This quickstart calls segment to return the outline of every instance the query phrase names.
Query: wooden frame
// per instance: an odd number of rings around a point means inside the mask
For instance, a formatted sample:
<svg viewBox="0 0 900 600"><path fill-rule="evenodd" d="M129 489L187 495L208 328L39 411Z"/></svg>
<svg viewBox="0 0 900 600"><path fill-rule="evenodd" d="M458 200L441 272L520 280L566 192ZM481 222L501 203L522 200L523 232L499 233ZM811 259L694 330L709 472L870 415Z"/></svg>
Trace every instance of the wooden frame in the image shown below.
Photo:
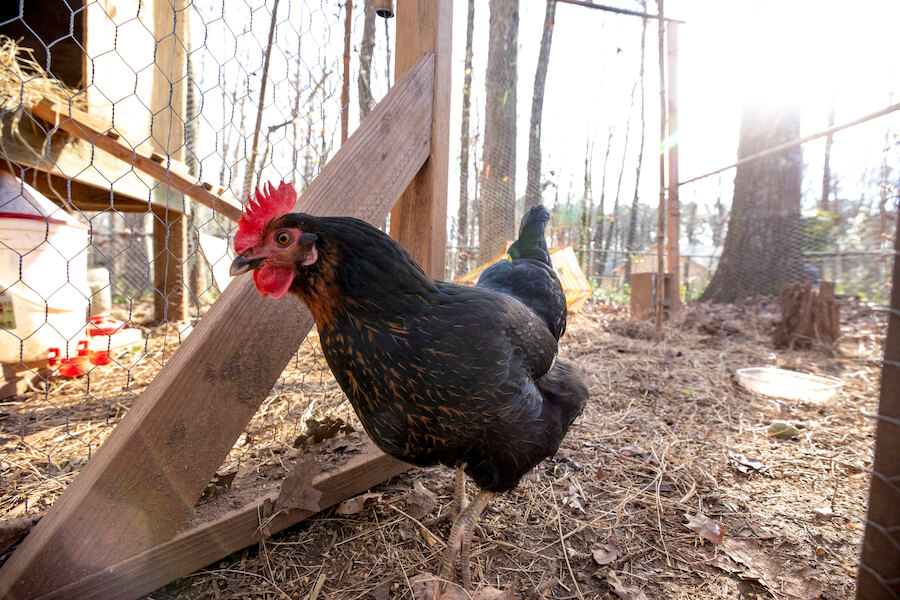
<svg viewBox="0 0 900 600"><path fill-rule="evenodd" d="M122 597L130 572L104 576L114 566L172 542L193 520L193 505L313 324L312 318L300 302L291 296L276 302L259 296L249 276L242 276L231 284L142 395L92 459L0 571L0 597L51 597L79 581L102 581L97 597ZM328 164L295 206L295 210L321 215L349 215L380 223L432 153L435 58L429 53L411 66Z"/></svg>
<svg viewBox="0 0 900 600"><path fill-rule="evenodd" d="M414 65L422 56L433 53L435 57L432 133L432 152L427 162L397 204L391 214L391 235L409 251L430 277L443 280L446 249L446 221L449 169L449 130L451 62L452 2L436 0L401 0L397 9L397 43L395 68L398 76Z"/></svg>

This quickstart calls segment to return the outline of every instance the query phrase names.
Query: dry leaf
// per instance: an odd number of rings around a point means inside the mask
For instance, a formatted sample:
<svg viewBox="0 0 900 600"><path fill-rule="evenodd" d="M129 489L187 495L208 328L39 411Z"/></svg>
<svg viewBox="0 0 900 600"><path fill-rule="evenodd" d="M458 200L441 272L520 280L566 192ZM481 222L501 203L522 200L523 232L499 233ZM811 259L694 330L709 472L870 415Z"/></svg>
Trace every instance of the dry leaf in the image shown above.
<svg viewBox="0 0 900 600"><path fill-rule="evenodd" d="M352 515L360 513L364 509L377 503L385 502L389 499L388 495L381 493L367 493L345 500L339 504L335 512L339 515Z"/></svg>
<svg viewBox="0 0 900 600"><path fill-rule="evenodd" d="M601 546L595 546L592 550L592 555L595 562L599 565L606 565L615 561L618 557L617 547L612 541Z"/></svg>
<svg viewBox="0 0 900 600"><path fill-rule="evenodd" d="M437 496L423 485L419 479L414 482L414 488L403 497L406 505L406 511L412 519L419 519L432 512L437 504Z"/></svg>
<svg viewBox="0 0 900 600"><path fill-rule="evenodd" d="M644 592L637 588L624 585L617 577L614 570L611 569L607 574L607 582L610 586L615 594L622 600L649 600L649 598Z"/></svg>
<svg viewBox="0 0 900 600"><path fill-rule="evenodd" d="M319 503L322 493L312 486L313 479L322 472L323 468L320 464L313 460L304 460L297 464L295 468L289 473L282 483L280 492L273 509L277 512L282 510L301 509L318 512L322 509Z"/></svg>
<svg viewBox="0 0 900 600"><path fill-rule="evenodd" d="M725 532L724 528L717 522L710 519L701 513L694 515L685 512L685 516L688 520L687 527L697 533L701 538L709 541L716 545L721 544L724 538Z"/></svg>
<svg viewBox="0 0 900 600"><path fill-rule="evenodd" d="M353 433L354 429L339 418L334 418L330 416L326 416L321 421L314 419L310 419L306 420L307 430L305 434L298 436L294 442L293 447L295 448L306 447L335 437L340 433Z"/></svg>
<svg viewBox="0 0 900 600"><path fill-rule="evenodd" d="M753 472L761 472L765 470L765 467L763 463L757 460L749 458L743 455L734 455L730 457L739 471L746 474Z"/></svg>
<svg viewBox="0 0 900 600"><path fill-rule="evenodd" d="M643 462L650 462L652 455L645 451L642 447L632 444L619 449L619 454L622 458L639 460Z"/></svg>
<svg viewBox="0 0 900 600"><path fill-rule="evenodd" d="M469 596L461 587L449 581L442 594L438 592L437 587L441 581L438 576L428 573L421 573L410 579L409 583L415 600L470 600Z"/></svg>
<svg viewBox="0 0 900 600"><path fill-rule="evenodd" d="M767 588L792 600L815 600L822 594L822 584L809 575L813 572L807 568L782 574L782 562L771 558L754 540L726 538L721 546L731 558L747 567L744 577L756 579Z"/></svg>

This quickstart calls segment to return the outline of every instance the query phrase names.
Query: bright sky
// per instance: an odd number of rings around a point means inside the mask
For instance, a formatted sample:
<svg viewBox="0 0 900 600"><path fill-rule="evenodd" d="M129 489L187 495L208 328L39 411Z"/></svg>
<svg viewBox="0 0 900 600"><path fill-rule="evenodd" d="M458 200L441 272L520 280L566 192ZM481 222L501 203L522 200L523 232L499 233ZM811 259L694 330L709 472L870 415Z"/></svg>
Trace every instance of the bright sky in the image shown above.
<svg viewBox="0 0 900 600"><path fill-rule="evenodd" d="M775 99L802 103L802 135L825 129L831 98L835 97L837 124L866 115L900 99L900 70L896 58L896 23L900 22L900 1L867 0L852 7L836 0L763 0L761 13L753 12L753 0L668 0L666 14L687 22L679 28L680 179L684 180L736 161L741 105L748 85ZM586 145L593 145L593 197L599 201L604 156L611 127L614 135L607 170L607 212L611 207L623 158L627 123L631 125L621 187L621 202L628 203L633 195L640 126L638 97L632 110L629 99L639 72L641 18L559 3L543 111L543 173L554 185L545 190L545 202L552 205L558 188L560 201L581 198ZM258 0L231 3L225 19L221 2L198 0L193 20L195 43L207 42L194 55L195 69L203 75L204 104L199 134L206 179L217 180L225 138L236 144L239 117L221 103L221 89L232 90L235 82L250 72L249 97L255 101L272 1ZM314 98L309 118L316 133L324 128L329 142L339 143L340 56L343 39L343 15L338 0L281 3L276 51L273 55L263 130L288 118L294 97L293 64L300 30L304 85L313 85L320 77L323 63L334 73L326 85L326 103ZM900 133L900 112L835 135L832 163L842 197L878 194L871 177L880 167L886 132ZM520 0L518 96L519 129L517 183L519 196L524 194L532 91L545 9L545 0ZM645 83L647 131L640 195L641 203L657 204L659 105L656 21L648 22ZM459 144L467 1L454 1L453 70L451 125L450 217L456 217L459 194ZM477 0L473 77L472 134L484 126L484 76L488 53L489 1ZM730 204L734 170L682 188L681 201L710 206L718 195ZM286 127L273 134L275 149L263 178L289 179L293 131ZM814 203L821 191L823 140L804 145L806 204ZM383 20L377 19L373 88L377 99L386 89L385 67L388 59ZM358 53L362 24L362 0L356 0L353 52ZM354 71L351 89L351 129L359 119ZM640 10L638 0L608 1L611 5ZM249 102L244 130L251 129L256 107ZM773 63L785 67L781 71L752 68ZM894 168L900 167L900 151L888 156ZM387 21L390 38L394 42L394 20ZM650 1L647 11L656 14L656 2Z"/></svg>
<svg viewBox="0 0 900 600"><path fill-rule="evenodd" d="M825 129L832 96L836 98L836 124L849 121L874 111L900 100L900 69L896 61L896 23L900 21L900 3L895 0L870 0L850 7L835 0L762 1L763 12L756 16L749 0L669 0L665 13L688 22L679 28L680 179L686 179L735 162L744 89L750 83L774 99L799 101L802 109L802 135ZM586 143L594 144L593 167L594 196L597 200L609 127L615 127L607 175L607 202L611 202L620 168L631 90L637 78L640 56L641 19L567 4L558 4L543 116L544 174L559 183L561 202L569 194L581 198ZM863 190L859 183L865 171L880 168L886 129L900 134L900 116L896 115L835 135L832 163L845 196L858 197ZM524 194L528 118L545 5L541 0L521 1L519 40L519 132L517 185ZM657 23L648 24L646 66L647 133L640 201L654 204L658 198L658 94ZM484 73L487 57L489 3L476 1L474 109L484 126ZM715 177L682 190L682 200L711 205L717 192L729 203L734 170ZM805 145L806 185L811 195L821 193L823 140ZM640 124L635 100L621 199L629 202L634 188L634 170ZM465 43L466 2L455 2L454 60L461 68ZM452 137L455 155L458 151L461 75L454 81ZM451 171L450 214L455 214L459 171ZM752 66L770 64L793 67L780 73L767 68L761 73ZM614 3L622 8L639 9L638 1ZM545 202L553 202L554 187L547 188ZM657 13L656 2L648 2L648 13Z"/></svg>

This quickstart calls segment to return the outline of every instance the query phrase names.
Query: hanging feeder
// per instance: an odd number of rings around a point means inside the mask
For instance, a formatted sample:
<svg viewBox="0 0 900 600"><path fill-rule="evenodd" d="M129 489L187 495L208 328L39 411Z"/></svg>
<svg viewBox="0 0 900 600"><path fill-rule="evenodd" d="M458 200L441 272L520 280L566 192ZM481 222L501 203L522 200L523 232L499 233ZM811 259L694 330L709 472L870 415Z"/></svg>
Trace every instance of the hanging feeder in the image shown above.
<svg viewBox="0 0 900 600"><path fill-rule="evenodd" d="M393 18L395 15L394 8L394 4L393 0L376 0L375 5L375 12L377 16L387 19L388 18Z"/></svg>

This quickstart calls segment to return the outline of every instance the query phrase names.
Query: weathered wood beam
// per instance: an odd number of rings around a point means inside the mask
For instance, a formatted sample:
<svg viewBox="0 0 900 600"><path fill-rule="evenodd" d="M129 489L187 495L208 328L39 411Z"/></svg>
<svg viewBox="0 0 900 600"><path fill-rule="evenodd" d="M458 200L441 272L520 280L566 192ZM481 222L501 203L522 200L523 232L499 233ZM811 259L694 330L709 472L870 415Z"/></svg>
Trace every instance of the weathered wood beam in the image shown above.
<svg viewBox="0 0 900 600"><path fill-rule="evenodd" d="M105 209L111 205L132 207L141 206L141 210L147 210L149 205L148 198L152 183L148 177L146 182L128 165L108 154L95 152L93 146L80 139L74 139L69 135L51 135L43 120L33 116L8 113L0 116L0 154L5 159L0 166L20 177L23 168L30 183L49 177L63 185L54 185L66 197L65 191L70 182L73 188L83 186L88 194L97 198L96 206L105 195ZM71 199L81 210L95 210L79 203L83 196ZM49 198L59 201L52 193Z"/></svg>
<svg viewBox="0 0 900 600"><path fill-rule="evenodd" d="M900 283L900 237L895 234L891 297L886 340L884 346L879 404L875 434L875 455L873 464L868 508L857 580L856 600L894 600L900 596L900 480L900 372ZM900 214L896 226L900 232Z"/></svg>
<svg viewBox="0 0 900 600"><path fill-rule="evenodd" d="M222 190L198 181L187 173L183 165L164 156L133 147L112 131L97 129L97 120L76 109L55 104L47 100L43 100L32 109L34 115L67 132L158 180L226 217L233 220L239 219L243 208L239 201L212 192L223 194Z"/></svg>
<svg viewBox="0 0 900 600"><path fill-rule="evenodd" d="M398 202L391 214L391 235L412 254L430 277L443 280L446 249L446 226L449 168L449 163L452 3L439 0L401 0L397 6L396 57L395 65L398 75L411 68L423 55L435 54L435 73L431 151L429 159Z"/></svg>
<svg viewBox="0 0 900 600"><path fill-rule="evenodd" d="M29 598L47 594L171 540L191 521L195 502L313 324L307 309L293 295L277 301L261 297L248 274L234 280L195 328L90 461L0 571L0 598ZM434 57L428 55L406 72L331 160L294 207L316 215L350 215L379 224L430 154Z"/></svg>
<svg viewBox="0 0 900 600"><path fill-rule="evenodd" d="M280 485L276 491L259 497L246 506L236 510L218 512L224 515L194 527L166 542L81 579L39 598L39 600L67 600L73 598L84 600L106 600L110 598L137 598L261 540L265 537L313 516L317 511L301 508L277 512L270 517L280 493ZM339 468L320 474L312 479L311 487L322 494L318 502L318 510L322 510L368 489L409 469L409 465L396 460L379 451L364 434L354 434L364 439L364 449ZM201 513L214 512L226 502L214 502Z"/></svg>

